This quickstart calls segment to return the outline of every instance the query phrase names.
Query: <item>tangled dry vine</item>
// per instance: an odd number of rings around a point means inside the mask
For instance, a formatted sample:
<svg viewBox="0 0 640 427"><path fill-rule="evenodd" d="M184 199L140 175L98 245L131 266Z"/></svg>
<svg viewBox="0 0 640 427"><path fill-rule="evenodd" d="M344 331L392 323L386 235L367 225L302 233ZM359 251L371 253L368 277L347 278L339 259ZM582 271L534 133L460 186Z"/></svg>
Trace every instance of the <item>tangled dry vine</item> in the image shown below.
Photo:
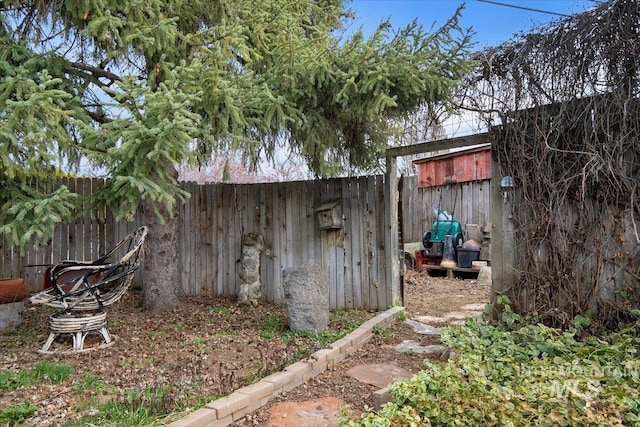
<svg viewBox="0 0 640 427"><path fill-rule="evenodd" d="M613 327L630 316L630 308L638 307L637 289L640 278L640 237L637 224L640 217L640 145L638 139L640 112L638 73L640 62L640 15L637 0L615 0L601 3L589 11L560 20L534 34L521 35L506 44L478 53L479 67L461 96L463 108L477 112L487 126L501 172L515 178L513 221L515 230L517 283L509 295L519 311L539 313L548 324L565 327L578 314L592 313L595 328Z"/></svg>

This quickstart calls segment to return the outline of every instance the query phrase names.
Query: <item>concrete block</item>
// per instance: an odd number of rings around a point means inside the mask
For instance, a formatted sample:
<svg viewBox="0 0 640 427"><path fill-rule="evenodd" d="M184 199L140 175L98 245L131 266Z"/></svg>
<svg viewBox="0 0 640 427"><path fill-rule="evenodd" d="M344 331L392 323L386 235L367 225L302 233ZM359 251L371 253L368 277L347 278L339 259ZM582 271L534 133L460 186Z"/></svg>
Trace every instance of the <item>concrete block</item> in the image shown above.
<svg viewBox="0 0 640 427"><path fill-rule="evenodd" d="M313 354L315 355L322 356L326 357L327 365L329 366L333 366L336 362L335 363L335 358L340 355L340 348L333 348L329 349L322 349Z"/></svg>
<svg viewBox="0 0 640 427"><path fill-rule="evenodd" d="M285 371L294 373L298 376L301 377L312 370L312 365L310 362L300 361L286 367Z"/></svg>
<svg viewBox="0 0 640 427"><path fill-rule="evenodd" d="M216 411L216 416L218 420L222 419L239 411L244 410L246 411L250 403L249 395L234 392L230 395L213 401L205 405L205 407Z"/></svg>
<svg viewBox="0 0 640 427"><path fill-rule="evenodd" d="M368 339L371 333L372 332L368 332L365 330L361 330L357 329L348 335L351 340L353 346L361 346L360 344Z"/></svg>
<svg viewBox="0 0 640 427"><path fill-rule="evenodd" d="M243 387L234 392L247 395L253 400L259 399L267 396L271 396L275 389L273 383L268 381L260 381L260 382Z"/></svg>
<svg viewBox="0 0 640 427"><path fill-rule="evenodd" d="M317 368L318 367L323 365L326 366L328 361L326 353L321 353L318 351L310 356L307 360L312 366L312 370Z"/></svg>
<svg viewBox="0 0 640 427"><path fill-rule="evenodd" d="M374 328L378 325L378 322L373 318L364 323L357 328L356 331L362 331L366 333L372 333Z"/></svg>
<svg viewBox="0 0 640 427"><path fill-rule="evenodd" d="M394 314L390 313L387 311L376 316L377 323L376 327L383 328L388 326L392 323L396 316Z"/></svg>
<svg viewBox="0 0 640 427"><path fill-rule="evenodd" d="M348 349L352 346L352 342L348 335L340 340L338 340L331 344L331 348L336 348L340 349L340 353L346 353Z"/></svg>
<svg viewBox="0 0 640 427"><path fill-rule="evenodd" d="M362 340L355 345L354 347L356 351L362 349L367 342L370 341L373 335L371 334L369 334Z"/></svg>
<svg viewBox="0 0 640 427"><path fill-rule="evenodd" d="M382 321L384 324L384 326L388 326L392 324L396 321L400 313L405 311L405 308L400 306L394 306L383 313L379 316L382 316Z"/></svg>
<svg viewBox="0 0 640 427"><path fill-rule="evenodd" d="M262 379L261 382L268 382L273 384L273 394L278 394L283 391L284 387L288 384L294 381L297 377L295 372L285 371L281 371L272 374Z"/></svg>
<svg viewBox="0 0 640 427"><path fill-rule="evenodd" d="M324 358L320 360L315 360L311 361L312 371L312 372L321 369L321 372L327 369L328 365L326 358Z"/></svg>
<svg viewBox="0 0 640 427"><path fill-rule="evenodd" d="M232 414L230 414L225 417L221 419L219 419L206 426L208 427L226 427L235 421L234 420Z"/></svg>
<svg viewBox="0 0 640 427"><path fill-rule="evenodd" d="M303 382L305 382L310 379L315 377L323 372L327 369L326 362L324 364L317 367L303 376Z"/></svg>
<svg viewBox="0 0 640 427"><path fill-rule="evenodd" d="M336 356L333 361L333 365L334 365L338 364L344 360L345 360L348 355L349 354L345 351Z"/></svg>
<svg viewBox="0 0 640 427"><path fill-rule="evenodd" d="M213 422L217 421L216 411L208 408L202 408L197 410L182 418L181 419L169 424L168 427L206 427L211 426Z"/></svg>
<svg viewBox="0 0 640 427"><path fill-rule="evenodd" d="M259 405L258 406L256 409L260 408L266 405L269 401L269 400L273 398L275 396L271 395L273 396L269 396L263 397L259 402L255 402Z"/></svg>
<svg viewBox="0 0 640 427"><path fill-rule="evenodd" d="M300 375L302 376L296 376L295 379L283 387L283 392L287 392L299 386L304 383L303 379L304 375Z"/></svg>
<svg viewBox="0 0 640 427"><path fill-rule="evenodd" d="M243 418L248 414L259 407L259 406L255 405L250 402L249 406L245 408L240 409L237 411L231 414L231 422L235 422ZM250 409L253 405L254 406L254 410ZM257 404L260 401L256 401Z"/></svg>
<svg viewBox="0 0 640 427"><path fill-rule="evenodd" d="M374 392L373 396L374 406L375 410L378 411L380 410L382 405L390 401L391 401L392 397L388 389L388 387L385 387Z"/></svg>

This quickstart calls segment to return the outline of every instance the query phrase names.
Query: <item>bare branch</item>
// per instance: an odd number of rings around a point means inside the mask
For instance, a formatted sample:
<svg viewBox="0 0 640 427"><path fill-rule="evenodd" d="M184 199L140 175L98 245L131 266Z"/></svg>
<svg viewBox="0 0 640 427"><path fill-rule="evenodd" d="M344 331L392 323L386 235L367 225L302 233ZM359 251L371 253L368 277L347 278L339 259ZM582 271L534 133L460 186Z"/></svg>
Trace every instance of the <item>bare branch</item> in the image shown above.
<svg viewBox="0 0 640 427"><path fill-rule="evenodd" d="M87 71L97 78L105 78L113 82L117 81L121 81L122 79L121 77L113 73L108 70L94 66L93 66L78 62L73 62L69 64L75 68L79 70Z"/></svg>

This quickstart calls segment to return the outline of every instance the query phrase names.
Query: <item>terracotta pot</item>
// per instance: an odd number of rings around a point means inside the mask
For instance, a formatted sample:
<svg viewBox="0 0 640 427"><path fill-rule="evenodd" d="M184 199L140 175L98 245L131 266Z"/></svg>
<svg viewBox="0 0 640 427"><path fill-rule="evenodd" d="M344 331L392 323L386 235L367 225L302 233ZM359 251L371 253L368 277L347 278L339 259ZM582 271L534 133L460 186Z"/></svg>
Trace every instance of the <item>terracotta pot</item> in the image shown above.
<svg viewBox="0 0 640 427"><path fill-rule="evenodd" d="M0 279L0 304L8 303L19 302L25 299L29 294L29 287L25 280L20 278L11 278L7 279Z"/></svg>

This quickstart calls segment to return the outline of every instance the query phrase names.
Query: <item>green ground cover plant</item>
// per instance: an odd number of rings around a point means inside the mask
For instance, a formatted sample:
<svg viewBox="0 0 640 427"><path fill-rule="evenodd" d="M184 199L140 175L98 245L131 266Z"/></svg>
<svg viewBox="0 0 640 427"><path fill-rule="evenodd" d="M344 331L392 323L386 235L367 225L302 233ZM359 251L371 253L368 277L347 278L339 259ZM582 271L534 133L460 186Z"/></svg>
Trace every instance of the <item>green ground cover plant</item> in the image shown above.
<svg viewBox="0 0 640 427"><path fill-rule="evenodd" d="M12 372L0 372L0 391L7 392L23 387L27 387L38 382L45 382L51 384L60 384L69 378L73 372L73 368L65 365L44 362L36 364L33 368ZM22 423L34 414L38 408L28 401L24 401L14 405L0 409L0 425L14 426Z"/></svg>
<svg viewBox="0 0 640 427"><path fill-rule="evenodd" d="M445 363L426 362L426 368L409 380L394 383L390 388L393 399L378 412L371 411L354 420L346 410L342 415L341 426L473 426L492 425L515 426L619 426L640 424L640 396L638 390L640 383L640 322L620 327L619 331L600 336L581 337L582 329L589 321L584 317L574 320L574 327L565 331L530 322L511 312L507 303L500 323L490 324L470 319L463 325L450 327L443 332L442 341L456 352L456 356Z"/></svg>
<svg viewBox="0 0 640 427"><path fill-rule="evenodd" d="M69 378L73 372L73 368L59 364L42 362L37 364L32 369L21 370L17 372L0 372L0 391L11 391L21 387L26 387L39 381L46 382L53 384L58 384Z"/></svg>
<svg viewBox="0 0 640 427"><path fill-rule="evenodd" d="M21 402L20 404L11 406L0 410L0 425L14 426L24 422L36 412L37 407L33 405L28 402Z"/></svg>

